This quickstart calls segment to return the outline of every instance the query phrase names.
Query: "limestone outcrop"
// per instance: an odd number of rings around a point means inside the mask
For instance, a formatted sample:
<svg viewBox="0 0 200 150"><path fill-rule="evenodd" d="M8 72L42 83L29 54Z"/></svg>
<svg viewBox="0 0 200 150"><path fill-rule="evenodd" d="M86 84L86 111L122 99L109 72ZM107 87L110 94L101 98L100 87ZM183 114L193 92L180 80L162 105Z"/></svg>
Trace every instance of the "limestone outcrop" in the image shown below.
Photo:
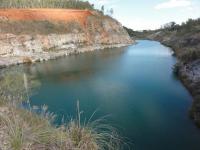
<svg viewBox="0 0 200 150"><path fill-rule="evenodd" d="M119 22L108 16L105 16L99 13L95 12L87 13L89 15L85 16L85 11L81 19L80 11L78 17L74 20L69 21L64 19L59 21L55 20L55 15L52 20L48 18L37 20L31 20L31 18L24 20L21 18L18 20L14 19L14 21L12 17L1 16L2 20L0 20L0 66L3 67L8 66L12 64L17 64L27 62L31 62L47 60L56 58L62 56L68 55L72 53L80 53L100 49L116 47L126 46L133 43L132 40Z"/></svg>

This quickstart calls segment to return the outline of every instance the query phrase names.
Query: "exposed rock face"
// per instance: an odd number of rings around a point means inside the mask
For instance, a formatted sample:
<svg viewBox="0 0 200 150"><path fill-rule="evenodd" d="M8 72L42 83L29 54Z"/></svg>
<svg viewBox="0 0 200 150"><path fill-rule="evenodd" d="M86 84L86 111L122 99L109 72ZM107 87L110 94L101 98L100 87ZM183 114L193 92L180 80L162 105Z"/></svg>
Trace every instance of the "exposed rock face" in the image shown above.
<svg viewBox="0 0 200 150"><path fill-rule="evenodd" d="M22 26L16 26L16 22L7 21L4 20L0 22L0 28L1 26L0 35L0 67L26 62L40 61L44 60L53 59L57 57L67 55L73 53L77 53L96 50L97 49L101 49L115 47L125 46L134 42L131 39L120 23L115 20L111 18L97 13L95 15L93 12L93 15L89 15L86 20L84 25L75 21L73 22L59 22L55 23L49 22L40 22L36 21L32 22L31 26L34 26L37 30L36 31L30 28L30 31L27 31L28 27L31 23L28 21L23 22ZM60 31L57 26L58 23L63 25L58 27L61 28L62 26L67 30ZM44 29L50 32L49 34L43 33ZM8 30L15 27L17 31L13 30Z"/></svg>
<svg viewBox="0 0 200 150"><path fill-rule="evenodd" d="M194 98L194 100L192 106L190 110L190 115L194 120L196 124L200 127L200 60L195 60L197 61L193 61L184 65L182 64L180 67L179 71L179 75L181 79L186 86L190 91L192 94Z"/></svg>

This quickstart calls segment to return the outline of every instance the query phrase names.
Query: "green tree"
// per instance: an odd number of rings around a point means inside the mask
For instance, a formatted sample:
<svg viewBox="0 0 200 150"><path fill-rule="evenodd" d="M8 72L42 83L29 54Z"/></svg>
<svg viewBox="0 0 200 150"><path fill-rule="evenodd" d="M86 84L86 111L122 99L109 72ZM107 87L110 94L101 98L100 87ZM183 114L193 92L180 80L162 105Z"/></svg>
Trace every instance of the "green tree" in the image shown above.
<svg viewBox="0 0 200 150"><path fill-rule="evenodd" d="M104 15L105 8L104 5L102 5L101 10Z"/></svg>

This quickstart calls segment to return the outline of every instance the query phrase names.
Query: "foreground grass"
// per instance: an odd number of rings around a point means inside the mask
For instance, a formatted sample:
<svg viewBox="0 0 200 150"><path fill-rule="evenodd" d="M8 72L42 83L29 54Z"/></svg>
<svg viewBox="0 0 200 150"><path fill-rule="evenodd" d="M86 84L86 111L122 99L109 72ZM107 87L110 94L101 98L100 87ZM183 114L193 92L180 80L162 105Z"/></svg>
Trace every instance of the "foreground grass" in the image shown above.
<svg viewBox="0 0 200 150"><path fill-rule="evenodd" d="M81 114L78 108L78 115L77 119L71 119L68 124L63 124L57 127L52 125L55 118L55 116L47 111L47 107L45 106L41 108L34 107L29 110L21 109L10 103L0 105L0 130L1 134L4 134L0 138L0 148L4 150L20 150L24 149L33 150L105 150L114 150L123 149L123 143L113 128L108 125L103 123L103 119L96 120L92 122L90 121L82 125L80 122L80 118ZM34 112L40 110L40 115Z"/></svg>
<svg viewBox="0 0 200 150"><path fill-rule="evenodd" d="M67 123L63 122L60 126L55 126L54 124L56 117L53 113L48 112L47 106L39 107L35 106L31 107L29 102L25 103L24 100L29 101L29 97L35 93L40 86L40 83L34 75L23 73L25 68L18 68L18 69L14 68L10 68L5 70L1 70L0 75L0 150L121 150L128 145L123 142L123 141L114 128L106 124L105 123L105 117L92 121L95 114L96 113L92 114L88 121L81 123L82 118L81 117L82 112L79 108L79 102L77 102L77 115L74 120L73 118ZM22 106L26 106L25 110Z"/></svg>

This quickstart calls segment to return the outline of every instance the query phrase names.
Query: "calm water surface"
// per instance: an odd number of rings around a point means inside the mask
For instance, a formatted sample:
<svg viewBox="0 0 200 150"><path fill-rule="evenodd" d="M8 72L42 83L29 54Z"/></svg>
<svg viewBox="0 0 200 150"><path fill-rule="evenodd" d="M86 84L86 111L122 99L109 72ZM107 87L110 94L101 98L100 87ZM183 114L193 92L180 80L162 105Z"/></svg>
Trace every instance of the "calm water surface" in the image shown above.
<svg viewBox="0 0 200 150"><path fill-rule="evenodd" d="M138 44L123 48L119 48L104 50L72 56L48 62L35 64L36 65L26 66L26 71L30 74L34 74L36 79L41 82L41 86L35 95L31 97L31 101L32 105L40 105L47 104L50 110L56 113L60 118L64 115L66 119L70 116L75 116L76 101L79 100L81 108L84 112L83 117L89 118L94 111L98 108L96 118L106 115L110 115L108 121L118 128L123 135L133 141L134 145L131 149L140 150L200 150L200 130L196 129L193 123L188 117L188 110L191 104L192 100L191 96L176 77L172 74L172 68L176 61L172 54L171 50L157 42L149 41L138 41Z"/></svg>

